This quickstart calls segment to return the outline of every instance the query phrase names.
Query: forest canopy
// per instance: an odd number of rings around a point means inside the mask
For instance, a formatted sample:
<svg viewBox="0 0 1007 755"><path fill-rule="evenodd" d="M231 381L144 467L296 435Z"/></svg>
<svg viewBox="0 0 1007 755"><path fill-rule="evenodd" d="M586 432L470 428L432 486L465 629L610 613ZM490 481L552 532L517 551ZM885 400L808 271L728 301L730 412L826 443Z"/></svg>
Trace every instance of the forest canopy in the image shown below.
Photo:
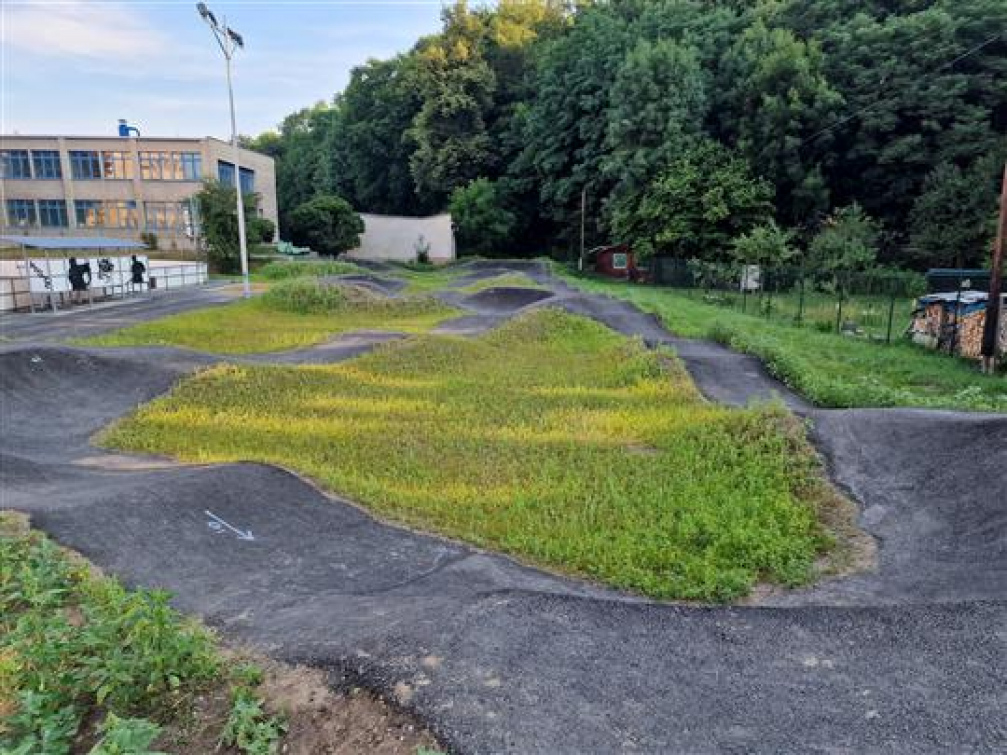
<svg viewBox="0 0 1007 755"><path fill-rule="evenodd" d="M285 230L295 209L318 195L344 197L356 211L414 215L457 209L472 251L507 255L569 253L579 244L581 201L586 205L587 244L627 242L645 253L730 260L737 240L771 223L803 250L851 206L878 231L878 263L903 267L980 266L988 259L1007 144L1007 5L1000 0L614 0L604 1L504 0L482 8L459 1L443 10L443 29L392 60L370 60L355 69L343 93L286 117L278 129L245 142L276 158L281 229Z"/></svg>

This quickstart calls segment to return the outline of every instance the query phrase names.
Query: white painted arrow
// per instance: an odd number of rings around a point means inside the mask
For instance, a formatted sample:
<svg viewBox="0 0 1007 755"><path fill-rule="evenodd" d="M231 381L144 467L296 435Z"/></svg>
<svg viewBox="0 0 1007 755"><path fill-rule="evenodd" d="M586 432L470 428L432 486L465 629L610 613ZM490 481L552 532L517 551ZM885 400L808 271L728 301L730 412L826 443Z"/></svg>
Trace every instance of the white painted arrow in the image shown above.
<svg viewBox="0 0 1007 755"><path fill-rule="evenodd" d="M219 527L224 527L230 530L236 535L238 539L248 541L254 541L255 539L251 531L245 531L237 529L218 516L207 510L204 511L213 521L208 523L211 528L219 531Z"/></svg>

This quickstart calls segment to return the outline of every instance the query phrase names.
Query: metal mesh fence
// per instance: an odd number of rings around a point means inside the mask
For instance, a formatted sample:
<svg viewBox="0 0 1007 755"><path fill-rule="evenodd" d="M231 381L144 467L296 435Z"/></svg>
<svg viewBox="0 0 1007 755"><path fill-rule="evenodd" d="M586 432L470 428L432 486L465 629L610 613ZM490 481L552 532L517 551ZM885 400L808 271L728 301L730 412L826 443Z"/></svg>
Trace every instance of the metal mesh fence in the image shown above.
<svg viewBox="0 0 1007 755"><path fill-rule="evenodd" d="M673 288L692 298L752 315L829 332L843 332L885 342L898 338L909 326L916 299L926 292L926 280L921 274L892 271L853 272L841 271L811 271L796 267L776 267L657 258L650 263L650 280L656 285Z"/></svg>

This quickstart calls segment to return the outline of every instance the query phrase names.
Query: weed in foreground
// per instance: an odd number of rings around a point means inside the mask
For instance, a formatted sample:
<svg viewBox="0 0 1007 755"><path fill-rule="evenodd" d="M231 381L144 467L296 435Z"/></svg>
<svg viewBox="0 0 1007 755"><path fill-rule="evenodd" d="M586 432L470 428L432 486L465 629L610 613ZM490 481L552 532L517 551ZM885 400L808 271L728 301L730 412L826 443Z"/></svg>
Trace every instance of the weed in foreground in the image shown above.
<svg viewBox="0 0 1007 755"><path fill-rule="evenodd" d="M0 521L0 713L0 752L23 755L70 753L88 720L99 721L93 755L134 755L151 752L162 726L190 717L197 697L215 685L228 683L229 670L207 630L177 614L168 604L168 595L162 591L125 589L117 580L92 574L86 564L72 557L41 534L12 526L13 516L5 513ZM279 727L274 720L259 715L257 725ZM235 687L250 696L246 686ZM271 752L261 748L245 752Z"/></svg>

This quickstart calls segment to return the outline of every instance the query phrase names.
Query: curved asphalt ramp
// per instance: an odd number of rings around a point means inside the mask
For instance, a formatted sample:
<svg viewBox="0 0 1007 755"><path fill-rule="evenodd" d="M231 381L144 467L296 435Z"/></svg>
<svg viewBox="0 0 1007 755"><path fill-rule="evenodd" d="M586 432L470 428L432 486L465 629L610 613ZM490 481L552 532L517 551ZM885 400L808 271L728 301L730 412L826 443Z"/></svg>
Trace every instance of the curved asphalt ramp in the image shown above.
<svg viewBox="0 0 1007 755"><path fill-rule="evenodd" d="M810 411L816 439L837 479L863 503L863 525L882 541L877 572L775 598L786 605L754 608L663 605L637 600L527 568L458 544L392 527L274 467L250 464L127 470L94 462L103 455L87 443L93 432L213 358L173 350L123 349L114 352L13 346L1 349L0 478L4 506L30 511L36 524L127 581L172 590L180 607L282 659L307 662L333 670L334 679L371 685L422 716L455 751L472 753L763 752L993 753L1007 751L1007 628L1006 417L911 411ZM600 302L594 316L632 327L632 313ZM710 356L706 391L733 362ZM212 513L235 530L210 527Z"/></svg>
<svg viewBox="0 0 1007 755"><path fill-rule="evenodd" d="M433 333L440 334L474 336L487 331L501 324L521 311L550 301L553 296L552 291L522 287L505 287L488 288L473 294L449 290L438 292L438 298L450 305L471 313L447 321L434 328ZM499 269L493 276L509 271Z"/></svg>
<svg viewBox="0 0 1007 755"><path fill-rule="evenodd" d="M464 297L459 301L460 305L466 308L489 314L513 314L552 297L552 292L547 290L518 287L492 287Z"/></svg>

